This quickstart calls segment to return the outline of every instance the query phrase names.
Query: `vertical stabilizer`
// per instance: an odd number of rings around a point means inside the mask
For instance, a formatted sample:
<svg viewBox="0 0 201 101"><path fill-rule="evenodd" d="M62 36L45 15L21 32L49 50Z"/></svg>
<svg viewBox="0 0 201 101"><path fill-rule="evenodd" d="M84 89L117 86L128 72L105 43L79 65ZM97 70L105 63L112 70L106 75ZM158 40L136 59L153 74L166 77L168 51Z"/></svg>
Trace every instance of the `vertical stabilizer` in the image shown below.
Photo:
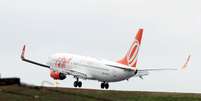
<svg viewBox="0 0 201 101"><path fill-rule="evenodd" d="M131 45L130 49L129 50L123 58L117 61L119 63L130 66L130 67L134 67L135 68L137 64L137 59L140 46L142 38L143 33L143 29L140 28L137 33L133 42Z"/></svg>

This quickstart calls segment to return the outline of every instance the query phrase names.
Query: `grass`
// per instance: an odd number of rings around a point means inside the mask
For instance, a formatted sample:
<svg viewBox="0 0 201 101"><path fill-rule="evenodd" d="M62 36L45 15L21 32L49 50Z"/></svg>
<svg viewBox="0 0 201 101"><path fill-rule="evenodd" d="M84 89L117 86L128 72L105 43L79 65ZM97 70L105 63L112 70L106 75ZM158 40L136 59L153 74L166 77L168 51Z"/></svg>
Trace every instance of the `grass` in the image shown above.
<svg viewBox="0 0 201 101"><path fill-rule="evenodd" d="M24 86L12 85L10 86L0 86L0 101L201 101L201 94L185 93L170 93L152 92L148 92L130 91L124 91L96 90L81 89L65 88L38 87L32 86Z"/></svg>

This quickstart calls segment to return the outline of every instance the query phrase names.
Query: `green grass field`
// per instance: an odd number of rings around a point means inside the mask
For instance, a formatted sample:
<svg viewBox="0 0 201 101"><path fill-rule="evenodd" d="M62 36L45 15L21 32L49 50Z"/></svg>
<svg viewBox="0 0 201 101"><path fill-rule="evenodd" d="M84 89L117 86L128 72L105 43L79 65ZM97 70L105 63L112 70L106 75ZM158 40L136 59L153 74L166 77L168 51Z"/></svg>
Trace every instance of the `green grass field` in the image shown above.
<svg viewBox="0 0 201 101"><path fill-rule="evenodd" d="M43 87L25 86L21 86L14 85L10 86L0 86L0 101L201 101L201 94L179 93L171 93L151 92L147 92L129 91L124 91L96 90L81 89L65 88L49 88Z"/></svg>

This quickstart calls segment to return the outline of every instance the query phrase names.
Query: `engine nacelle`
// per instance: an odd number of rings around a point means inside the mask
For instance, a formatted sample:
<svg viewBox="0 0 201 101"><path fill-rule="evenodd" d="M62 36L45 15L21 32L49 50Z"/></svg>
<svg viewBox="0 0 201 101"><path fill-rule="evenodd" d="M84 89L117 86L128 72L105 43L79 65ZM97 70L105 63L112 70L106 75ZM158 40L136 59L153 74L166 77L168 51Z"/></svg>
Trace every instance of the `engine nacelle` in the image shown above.
<svg viewBox="0 0 201 101"><path fill-rule="evenodd" d="M53 71L50 72L50 77L51 77L56 80L64 80L66 77L66 75L62 73L60 73L56 71L55 72Z"/></svg>

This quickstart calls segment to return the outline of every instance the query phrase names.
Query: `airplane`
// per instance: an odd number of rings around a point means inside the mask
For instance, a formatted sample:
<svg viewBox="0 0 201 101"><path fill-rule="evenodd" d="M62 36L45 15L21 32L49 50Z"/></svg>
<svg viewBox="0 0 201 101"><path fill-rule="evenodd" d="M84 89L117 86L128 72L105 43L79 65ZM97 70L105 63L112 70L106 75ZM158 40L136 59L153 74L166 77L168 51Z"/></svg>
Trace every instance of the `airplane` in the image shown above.
<svg viewBox="0 0 201 101"><path fill-rule="evenodd" d="M57 53L51 56L46 64L44 64L25 58L25 44L23 47L21 55L21 60L29 63L43 67L50 69L50 77L54 79L55 80L63 80L69 75L73 76L77 80L73 83L74 87L82 87L82 83L79 79L88 80L95 80L101 82L100 87L103 89L108 89L109 87L109 83L112 82L116 82L130 79L132 77L138 77L142 79L150 73L150 71L174 70L178 70L178 68L165 68L157 69L159 68L153 69L139 69L137 66L137 59L140 47L143 34L143 30L141 27L136 34L136 35L128 51L123 58L120 59L116 61L111 61L103 59L94 58L86 56L82 56L68 53ZM187 65L190 59L190 55L189 55L187 60L182 68L188 67L187 66Z"/></svg>

